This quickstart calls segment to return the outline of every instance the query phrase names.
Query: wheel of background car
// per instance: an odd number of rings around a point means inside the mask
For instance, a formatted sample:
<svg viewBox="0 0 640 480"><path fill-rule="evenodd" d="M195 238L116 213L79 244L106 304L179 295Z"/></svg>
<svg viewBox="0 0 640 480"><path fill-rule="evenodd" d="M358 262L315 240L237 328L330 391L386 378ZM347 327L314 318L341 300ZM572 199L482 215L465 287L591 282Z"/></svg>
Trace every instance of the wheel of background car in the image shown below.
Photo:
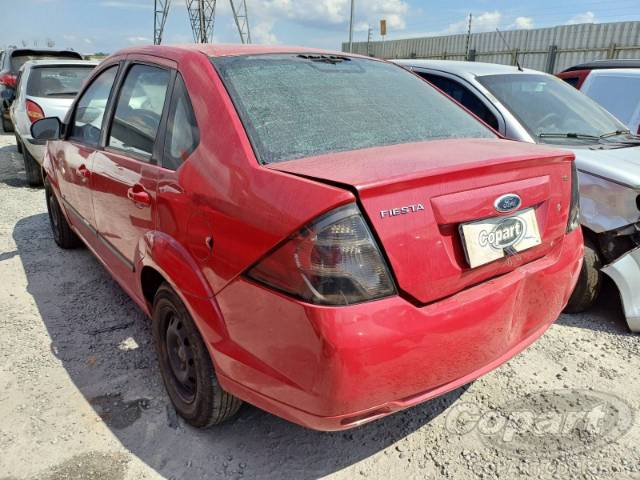
<svg viewBox="0 0 640 480"><path fill-rule="evenodd" d="M14 128L12 123L11 121L4 118L2 118L2 125L4 132L9 133L10 133L14 132Z"/></svg>
<svg viewBox="0 0 640 480"><path fill-rule="evenodd" d="M41 167L25 147L23 154L23 158L25 169L26 178L29 185L33 187L37 187L42 186L43 183Z"/></svg>
<svg viewBox="0 0 640 480"><path fill-rule="evenodd" d="M15 136L16 141L16 145L18 153L22 154L23 152L23 147L21 142L17 134Z"/></svg>
<svg viewBox="0 0 640 480"><path fill-rule="evenodd" d="M45 180L44 184L45 188L46 201L49 219L54 239L57 245L64 249L71 249L80 246L80 240L70 227L61 209L56 196L49 182Z"/></svg>
<svg viewBox="0 0 640 480"><path fill-rule="evenodd" d="M585 238L583 265L575 288L564 311L567 313L578 313L588 310L594 303L598 296L601 289L602 281L602 274L600 270L602 265L598 251L595 246L590 240Z"/></svg>
<svg viewBox="0 0 640 480"><path fill-rule="evenodd" d="M153 310L153 335L159 359L161 373L171 400L178 413L192 426L204 428L220 423L234 415L241 406L242 401L223 390L218 383L209 353L190 315L177 295L167 284L162 284L155 296Z"/></svg>

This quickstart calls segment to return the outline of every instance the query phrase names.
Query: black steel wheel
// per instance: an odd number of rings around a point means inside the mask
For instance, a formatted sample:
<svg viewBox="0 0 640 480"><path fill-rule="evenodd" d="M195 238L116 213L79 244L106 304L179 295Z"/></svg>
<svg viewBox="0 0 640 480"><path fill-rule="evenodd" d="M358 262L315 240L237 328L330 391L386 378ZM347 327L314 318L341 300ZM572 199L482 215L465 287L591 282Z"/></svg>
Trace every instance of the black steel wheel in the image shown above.
<svg viewBox="0 0 640 480"><path fill-rule="evenodd" d="M58 246L64 249L68 249L75 248L80 245L80 241L78 237L69 225L61 209L54 191L49 182L45 180L45 190L47 209L54 240Z"/></svg>
<svg viewBox="0 0 640 480"><path fill-rule="evenodd" d="M194 427L204 428L218 424L235 415L243 402L222 389L217 380L209 352L188 311L176 293L167 284L163 284L156 293L153 308L153 334L163 380L169 396L178 414Z"/></svg>

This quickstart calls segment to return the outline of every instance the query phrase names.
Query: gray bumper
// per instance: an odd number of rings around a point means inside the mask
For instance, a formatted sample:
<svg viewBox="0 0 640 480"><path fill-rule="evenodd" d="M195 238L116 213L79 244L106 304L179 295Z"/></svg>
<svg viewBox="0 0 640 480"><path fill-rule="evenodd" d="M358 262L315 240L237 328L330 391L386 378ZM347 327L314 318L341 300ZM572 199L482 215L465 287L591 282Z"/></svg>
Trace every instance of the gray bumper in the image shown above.
<svg viewBox="0 0 640 480"><path fill-rule="evenodd" d="M602 268L602 271L612 278L618 288L622 302L627 322L629 327L632 332L640 333L640 247L630 251L612 263Z"/></svg>

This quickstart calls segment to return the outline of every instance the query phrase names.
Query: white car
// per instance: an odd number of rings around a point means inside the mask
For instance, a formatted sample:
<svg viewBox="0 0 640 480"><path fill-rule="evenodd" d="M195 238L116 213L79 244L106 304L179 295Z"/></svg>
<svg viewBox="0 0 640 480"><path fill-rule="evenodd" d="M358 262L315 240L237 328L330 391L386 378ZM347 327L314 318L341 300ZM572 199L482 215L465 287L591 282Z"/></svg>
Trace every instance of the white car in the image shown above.
<svg viewBox="0 0 640 480"><path fill-rule="evenodd" d="M58 117L63 123L68 110L81 86L98 62L77 60L37 60L26 62L19 71L17 79L15 98L10 108L10 114L15 130L17 144L19 152L23 154L27 179L28 183L33 186L38 186L42 184L41 166L46 146L35 141L31 136L30 128L32 123L41 118L48 117Z"/></svg>
<svg viewBox="0 0 640 480"><path fill-rule="evenodd" d="M592 70L582 85L580 90L601 105L625 124L632 132L640 134L640 69L634 68L627 69L614 69Z"/></svg>
<svg viewBox="0 0 640 480"><path fill-rule="evenodd" d="M599 295L603 272L612 278L619 290L628 326L633 332L640 332L640 137L631 134L626 126L595 102L568 84L555 77L538 71L509 66L485 63L411 59L395 61L427 80L460 103L506 137L514 140L562 147L571 150L576 155L581 207L580 218L585 240L585 258L579 281L565 311L575 312L587 310Z"/></svg>

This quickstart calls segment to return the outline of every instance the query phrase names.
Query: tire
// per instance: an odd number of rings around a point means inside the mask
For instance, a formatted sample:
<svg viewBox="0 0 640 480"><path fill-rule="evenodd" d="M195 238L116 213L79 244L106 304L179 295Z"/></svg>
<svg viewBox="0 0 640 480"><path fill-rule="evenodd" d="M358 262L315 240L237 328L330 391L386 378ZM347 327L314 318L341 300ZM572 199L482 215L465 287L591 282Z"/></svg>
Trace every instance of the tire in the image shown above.
<svg viewBox="0 0 640 480"><path fill-rule="evenodd" d="M12 123L11 120L9 120L3 117L2 120L2 125L4 132L9 133L10 133L14 132L14 128Z"/></svg>
<svg viewBox="0 0 640 480"><path fill-rule="evenodd" d="M578 313L588 310L595 302L600 292L602 286L603 280L601 269L602 265L598 251L593 243L589 240L585 238L584 253L584 260L577 284L564 311L566 313Z"/></svg>
<svg viewBox="0 0 640 480"><path fill-rule="evenodd" d="M25 168L26 178L29 185L33 187L38 187L43 185L42 171L40 166L26 148L24 148L23 157Z"/></svg>
<svg viewBox="0 0 640 480"><path fill-rule="evenodd" d="M70 249L78 247L81 243L80 239L70 227L61 209L56 196L48 180L45 184L45 189L47 208L51 227L55 242L60 247L64 249Z"/></svg>
<svg viewBox="0 0 640 480"><path fill-rule="evenodd" d="M163 380L170 398L178 414L189 424L198 428L206 428L224 421L234 416L242 404L241 400L223 390L218 383L210 356L201 336L185 306L173 290L165 282L158 290L154 298L153 311L153 335Z"/></svg>
<svg viewBox="0 0 640 480"><path fill-rule="evenodd" d="M17 134L15 136L16 142L16 146L18 153L23 154L23 147L21 142Z"/></svg>

